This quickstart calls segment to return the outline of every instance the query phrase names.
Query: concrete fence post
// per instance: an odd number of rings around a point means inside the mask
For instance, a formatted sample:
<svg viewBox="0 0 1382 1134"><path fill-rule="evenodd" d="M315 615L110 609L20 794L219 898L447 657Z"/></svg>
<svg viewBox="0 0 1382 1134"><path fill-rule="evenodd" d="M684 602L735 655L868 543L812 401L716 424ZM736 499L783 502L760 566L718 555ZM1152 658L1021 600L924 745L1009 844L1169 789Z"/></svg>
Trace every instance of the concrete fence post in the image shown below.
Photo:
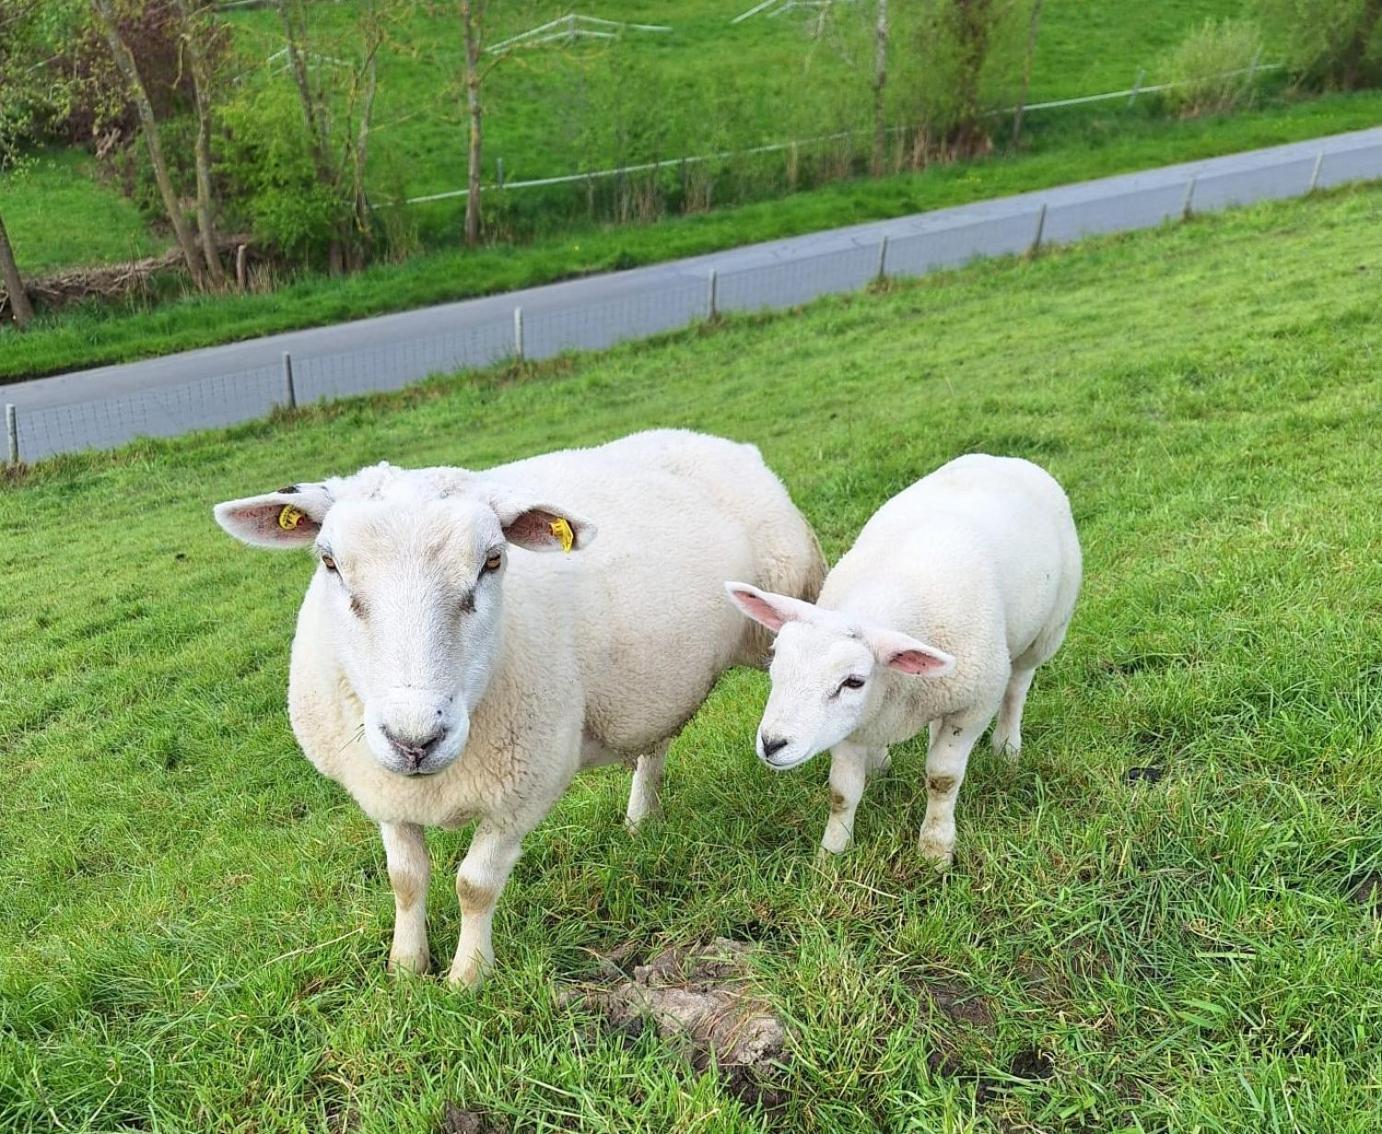
<svg viewBox="0 0 1382 1134"><path fill-rule="evenodd" d="M1047 204L1043 202L1038 212L1034 235L1027 253L1028 257L1035 257L1040 249L1044 233L1044 228L1047 212Z"/></svg>
<svg viewBox="0 0 1382 1134"><path fill-rule="evenodd" d="M522 362L525 357L523 314L521 306L514 308L513 316L514 324L514 344L516 360Z"/></svg>
<svg viewBox="0 0 1382 1134"><path fill-rule="evenodd" d="M1132 108L1140 92L1146 73L1145 68L1139 68L1129 95L1127 106Z"/></svg>
<svg viewBox="0 0 1382 1134"><path fill-rule="evenodd" d="M285 403L288 409L295 409L297 405L293 367L291 353L285 350L282 354L282 363L285 397Z"/></svg>
<svg viewBox="0 0 1382 1134"><path fill-rule="evenodd" d="M19 465L19 448L17 422L17 410L15 404L7 403L5 407L5 413L8 443L8 463L12 465Z"/></svg>
<svg viewBox="0 0 1382 1134"><path fill-rule="evenodd" d="M1325 151L1322 149L1318 154L1314 163L1309 186L1307 193L1312 194L1316 191L1318 184L1323 162L1325 157Z"/></svg>
<svg viewBox="0 0 1382 1134"><path fill-rule="evenodd" d="M1182 219L1187 220L1191 219L1193 212L1193 198L1197 181L1197 177L1193 176L1188 181L1182 207Z"/></svg>
<svg viewBox="0 0 1382 1134"><path fill-rule="evenodd" d="M888 248L889 238L885 233L880 241L875 279L875 282L882 283L886 281L886 260Z"/></svg>
<svg viewBox="0 0 1382 1134"><path fill-rule="evenodd" d="M718 317L718 309L717 300L718 278L716 269L711 268L708 275L707 286L707 319L714 320Z"/></svg>

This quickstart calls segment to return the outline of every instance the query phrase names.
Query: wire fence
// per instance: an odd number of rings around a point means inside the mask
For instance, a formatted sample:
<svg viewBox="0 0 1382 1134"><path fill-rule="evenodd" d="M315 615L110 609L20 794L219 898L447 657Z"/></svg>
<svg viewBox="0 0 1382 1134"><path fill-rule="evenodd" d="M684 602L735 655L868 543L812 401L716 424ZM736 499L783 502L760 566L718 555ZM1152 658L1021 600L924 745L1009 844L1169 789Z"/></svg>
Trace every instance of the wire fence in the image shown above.
<svg viewBox="0 0 1382 1134"><path fill-rule="evenodd" d="M725 313L791 308L827 294L855 291L877 280L917 276L981 258L1034 252L1043 245L1067 243L1089 235L1129 231L1239 204L1295 196L1356 181L1382 179L1382 128L1323 140L1312 149L1299 144L993 201L840 231L835 246L813 250L794 240L737 255L732 270L714 266L714 256L673 271L665 267L626 274L621 295L582 300L579 289L537 289L528 305L495 315L493 301L482 301L486 312L451 331L353 351L283 358L281 362L95 401L35 408L6 407L9 461L34 460L62 452L114 446L140 436L168 436L262 417L272 409L396 388L438 374L486 367L508 360L542 360L570 350L591 350L680 328Z"/></svg>

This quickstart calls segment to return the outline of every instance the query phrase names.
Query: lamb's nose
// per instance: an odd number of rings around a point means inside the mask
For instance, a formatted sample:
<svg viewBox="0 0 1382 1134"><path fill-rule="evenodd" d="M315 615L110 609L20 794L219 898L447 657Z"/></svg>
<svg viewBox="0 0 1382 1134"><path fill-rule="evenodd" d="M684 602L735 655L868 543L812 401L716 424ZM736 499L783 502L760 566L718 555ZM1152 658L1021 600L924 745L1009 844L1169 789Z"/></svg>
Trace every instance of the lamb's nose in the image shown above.
<svg viewBox="0 0 1382 1134"><path fill-rule="evenodd" d="M385 737L393 748L404 761L409 771L416 771L427 757L435 748L445 733L445 729L439 728L426 736L399 734L394 732L385 726L381 729Z"/></svg>
<svg viewBox="0 0 1382 1134"><path fill-rule="evenodd" d="M787 746L789 742L786 738L763 735L760 739L761 752L765 759L769 759L776 753Z"/></svg>

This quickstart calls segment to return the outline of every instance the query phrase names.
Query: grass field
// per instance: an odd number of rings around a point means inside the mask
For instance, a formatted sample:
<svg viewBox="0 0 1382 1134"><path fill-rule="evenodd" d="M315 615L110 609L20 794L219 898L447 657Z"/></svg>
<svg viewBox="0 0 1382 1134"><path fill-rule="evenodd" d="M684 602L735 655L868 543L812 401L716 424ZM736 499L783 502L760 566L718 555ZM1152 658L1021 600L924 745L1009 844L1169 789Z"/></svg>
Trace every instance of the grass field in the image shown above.
<svg viewBox="0 0 1382 1134"><path fill-rule="evenodd" d="M1233 118L1168 123L1144 116L1087 116L1081 126L1039 135L1030 152L1018 157L932 167L921 173L837 183L780 199L663 220L656 225L591 226L524 246L422 253L402 264L381 264L341 280L310 274L266 294L188 297L155 305L105 306L41 318L22 335L0 333L0 379L20 379L164 354L277 332L535 285L589 273L619 269L868 220L897 216L1112 174L1372 126L1382 119L1382 91L1276 106Z"/></svg>
<svg viewBox="0 0 1382 1134"><path fill-rule="evenodd" d="M1382 1099L1382 910L1368 886L1382 875L1382 492L1377 445L1381 192L1373 188L1249 210L952 275L533 368L472 375L221 432L44 463L0 487L5 649L0 699L0 1129L436 1131L447 1103L489 1112L501 1129L623 1131L1300 1131L1372 1134ZM1036 681L1019 768L978 752L961 796L957 868L941 881L914 850L925 801L919 744L904 745L860 808L855 850L822 866L814 853L828 806L824 764L771 777L750 752L767 682L750 670L729 674L672 750L665 816L632 839L621 828L627 774L611 769L584 776L529 842L497 916L498 975L476 996L384 973L393 909L376 832L295 750L283 712L287 649L308 563L240 548L213 527L211 503L379 460L480 465L656 425L706 428L758 442L836 557L879 502L943 460L972 449L1027 456L1048 466L1070 490L1086 553L1086 586L1067 645ZM718 933L760 942L754 977L793 1033L771 1110L742 1103L714 1070L695 1074L650 1032L631 1040L556 1002L559 986L594 973L596 952L702 941ZM439 882L430 907L436 956L455 944L455 900ZM466 835L433 833L438 869L456 864Z"/></svg>

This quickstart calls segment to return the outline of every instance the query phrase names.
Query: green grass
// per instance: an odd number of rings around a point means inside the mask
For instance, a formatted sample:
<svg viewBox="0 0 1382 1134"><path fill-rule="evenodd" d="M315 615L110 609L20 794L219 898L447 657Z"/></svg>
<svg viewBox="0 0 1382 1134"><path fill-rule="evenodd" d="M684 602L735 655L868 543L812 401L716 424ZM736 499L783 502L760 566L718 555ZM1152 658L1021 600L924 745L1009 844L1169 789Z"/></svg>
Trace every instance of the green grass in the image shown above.
<svg viewBox="0 0 1382 1134"><path fill-rule="evenodd" d="M0 560L6 580L0 684L0 1129L434 1131L447 1101L491 1111L523 1130L664 1131L1376 1131L1382 1073L1382 922L1353 892L1382 866L1382 484L1377 453L1381 191L1357 189L937 276L917 283L523 370L472 375L221 432L44 463L0 488ZM824 764L771 777L750 753L766 679L747 670L728 674L673 748L664 818L633 840L620 827L627 775L613 768L583 776L530 841L496 919L499 973L478 996L383 972L393 912L377 835L348 799L297 755L284 715L287 652L308 563L243 549L213 527L212 502L374 462L485 464L657 425L705 428L758 442L836 557L873 508L917 476L965 450L1027 455L1054 471L1071 493L1086 553L1086 585L1067 645L1036 681L1019 768L978 752L961 796L957 869L939 881L914 850L925 802L919 743L904 744L860 808L855 850L823 867L813 857L828 807ZM794 1034L778 1111L756 1112L652 1037L617 1037L556 1002L558 986L594 972L592 953L631 943L636 955L717 934L761 941L755 976ZM437 957L455 944L456 902L440 880L430 908ZM466 836L434 832L430 843L444 879ZM983 1009L952 1019L942 1002L978 996ZM1161 782L1127 783L1130 767L1159 767ZM1010 1075L1033 1065L1049 1053L1050 1076Z"/></svg>
<svg viewBox="0 0 1382 1134"><path fill-rule="evenodd" d="M167 243L151 234L135 206L110 185L97 180L93 159L78 151L51 150L38 155L21 173L0 174L0 210L13 243L16 259L26 273L39 273L80 264L117 262L152 255Z"/></svg>
<svg viewBox="0 0 1382 1134"><path fill-rule="evenodd" d="M269 294L193 297L151 306L84 309L40 320L22 335L0 333L0 378L18 379L165 354L283 331L541 284L588 273L624 268L857 222L912 213L1090 178L1370 126L1382 115L1382 92L1280 105L1232 118L1168 123L1140 116L1088 116L1077 129L1044 132L1024 156L929 168L922 173L839 183L782 199L664 220L652 226L596 226L522 246L422 254L401 265L379 265L345 279L308 275Z"/></svg>

